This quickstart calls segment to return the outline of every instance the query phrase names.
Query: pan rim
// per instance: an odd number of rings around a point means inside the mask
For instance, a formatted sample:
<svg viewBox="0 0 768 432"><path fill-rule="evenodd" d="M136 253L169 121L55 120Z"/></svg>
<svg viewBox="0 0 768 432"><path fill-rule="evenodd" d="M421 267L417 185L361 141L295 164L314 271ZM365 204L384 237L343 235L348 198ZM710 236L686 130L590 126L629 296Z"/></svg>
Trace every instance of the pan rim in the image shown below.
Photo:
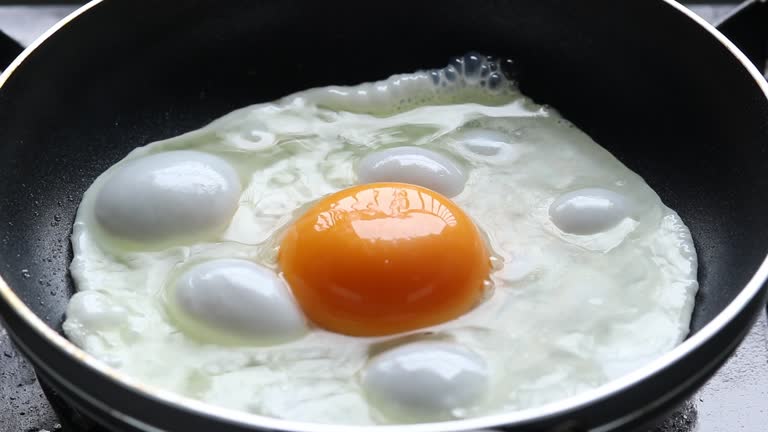
<svg viewBox="0 0 768 432"><path fill-rule="evenodd" d="M524 410L455 421L406 425L348 426L322 424L278 419L215 406L143 383L109 366L75 345L46 324L17 296L0 275L0 301L5 302L21 320L57 349L89 368L142 397L224 422L245 427L265 427L277 430L317 432L350 432L355 431L388 432L423 432L471 430L505 425L512 426L526 424L533 420L551 418L587 407L594 403L611 397L647 379L678 362L713 338L745 309L759 294L768 276L768 254L754 274L733 300L717 315L701 329L672 350L642 367L632 372L598 387L568 398ZM737 59L751 76L768 100L768 84L762 74L740 50L711 24L674 0L659 0L693 21L712 35ZM23 51L0 75L0 89L5 84L15 71L34 51L59 30L105 0L91 0L54 25ZM63 383L97 406L104 407L104 402L95 400L65 378L61 377ZM113 406L106 409L127 422L140 424L141 422L117 412ZM48 373L56 373L55 369L45 366Z"/></svg>

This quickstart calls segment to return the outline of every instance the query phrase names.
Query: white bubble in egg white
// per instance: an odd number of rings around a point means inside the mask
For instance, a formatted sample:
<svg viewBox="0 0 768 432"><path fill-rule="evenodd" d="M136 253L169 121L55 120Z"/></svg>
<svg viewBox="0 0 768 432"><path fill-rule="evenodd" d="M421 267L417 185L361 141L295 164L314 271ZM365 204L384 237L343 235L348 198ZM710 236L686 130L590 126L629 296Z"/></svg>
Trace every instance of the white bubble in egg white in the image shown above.
<svg viewBox="0 0 768 432"><path fill-rule="evenodd" d="M99 330L114 328L125 322L127 315L126 309L121 306L116 304L106 295L97 291L81 291L72 296L67 306L66 315L68 320L75 321L87 327Z"/></svg>
<svg viewBox="0 0 768 432"><path fill-rule="evenodd" d="M169 151L132 160L120 167L106 181L98 192L94 206L96 220L107 233L122 239L137 242L153 243L174 240L192 235L198 235L226 227L238 206L241 187L237 173L229 163L219 157L196 151Z"/></svg>
<svg viewBox="0 0 768 432"><path fill-rule="evenodd" d="M630 208L629 201L622 195L610 190L599 188L586 188L563 194L552 203L549 209L549 215L554 225L565 233L580 235L593 235L613 228L630 215Z"/></svg>
<svg viewBox="0 0 768 432"><path fill-rule="evenodd" d="M182 328L196 336L214 341L227 342L246 340L260 344L272 344L294 339L304 334L307 329L305 320L284 282L270 269L244 259L217 259L196 265L182 274L171 288L167 300L170 313Z"/></svg>
<svg viewBox="0 0 768 432"><path fill-rule="evenodd" d="M383 352L372 359L362 374L362 384L368 401L386 416L395 419L418 421L430 421L450 419L456 410L465 410L484 400L489 388L489 371L485 360L478 354L464 347L454 343L437 341L421 341L411 343Z"/></svg>
<svg viewBox="0 0 768 432"><path fill-rule="evenodd" d="M383 150L371 153L362 158L356 165L356 172L360 183L387 182L398 182L414 184L433 190L449 198L458 195L464 188L466 181L466 175L460 166L450 158L439 153L424 148L409 146L402 146Z"/></svg>
<svg viewBox="0 0 768 432"><path fill-rule="evenodd" d="M501 153L504 148L508 146L509 138L507 135L501 132L487 129L472 129L463 133L459 138L464 147L476 154L483 156L495 156Z"/></svg>

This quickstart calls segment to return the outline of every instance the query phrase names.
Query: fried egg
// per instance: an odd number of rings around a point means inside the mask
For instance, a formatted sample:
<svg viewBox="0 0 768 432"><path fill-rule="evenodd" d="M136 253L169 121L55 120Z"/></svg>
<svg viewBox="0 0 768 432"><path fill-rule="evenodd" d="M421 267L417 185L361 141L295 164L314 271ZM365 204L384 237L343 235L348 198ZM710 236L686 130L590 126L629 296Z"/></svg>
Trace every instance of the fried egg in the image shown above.
<svg viewBox="0 0 768 432"><path fill-rule="evenodd" d="M77 289L68 306L64 332L70 340L104 362L145 383L223 407L297 421L361 425L417 423L475 417L533 407L596 388L651 361L679 344L686 337L698 284L696 252L688 229L678 215L638 176L552 108L536 103L519 92L505 61L472 53L458 58L445 68L392 76L386 80L347 87L335 86L311 89L229 113L198 130L140 147L103 173L84 194L73 229L71 271Z"/></svg>

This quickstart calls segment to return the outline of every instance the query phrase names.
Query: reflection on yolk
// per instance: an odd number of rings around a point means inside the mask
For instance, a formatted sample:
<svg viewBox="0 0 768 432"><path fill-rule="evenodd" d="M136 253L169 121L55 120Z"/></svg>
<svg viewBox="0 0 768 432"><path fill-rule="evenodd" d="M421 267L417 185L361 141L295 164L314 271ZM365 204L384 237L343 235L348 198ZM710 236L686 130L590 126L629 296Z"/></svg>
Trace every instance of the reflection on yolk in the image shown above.
<svg viewBox="0 0 768 432"><path fill-rule="evenodd" d="M280 249L279 262L285 277L306 315L319 326L335 332L359 336L387 335L437 324L456 318L474 306L482 296L483 284L490 270L489 256L477 229L469 217L450 200L428 189L413 185L397 183L373 183L346 189L322 199L287 230Z"/></svg>

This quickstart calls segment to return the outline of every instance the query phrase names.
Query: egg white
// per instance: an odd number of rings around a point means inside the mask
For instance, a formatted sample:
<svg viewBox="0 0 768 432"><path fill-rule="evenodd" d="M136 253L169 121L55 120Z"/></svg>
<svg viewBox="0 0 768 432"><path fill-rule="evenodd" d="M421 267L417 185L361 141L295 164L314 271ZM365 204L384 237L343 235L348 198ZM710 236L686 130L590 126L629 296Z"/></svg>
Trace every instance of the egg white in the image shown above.
<svg viewBox="0 0 768 432"><path fill-rule="evenodd" d="M311 89L272 103L256 105L232 112L199 130L139 148L98 178L84 195L73 230L74 257L71 268L78 291L70 305L63 331L75 344L128 374L151 384L217 405L292 420L342 424L398 423L397 415L384 416L365 400L360 377L370 357L386 348L415 340L452 341L484 357L490 374L489 394L480 404L450 413L449 418L471 417L534 406L591 389L647 363L681 342L687 334L696 291L696 256L689 231L675 212L664 205L648 184L554 110L534 103L513 88L484 98L484 89L441 96L405 108L368 113L377 100L361 98L355 90L379 88L365 83L359 87ZM215 344L179 330L167 312L164 293L173 276L196 263L218 258L246 258L276 270L276 253L280 231L304 208L324 195L356 184L355 164L370 152L399 146L420 146L455 160L466 174L464 189L453 198L476 222L487 237L494 255L493 292L481 305L456 320L406 335L378 338L354 338L314 328L298 340L271 346ZM94 216L95 195L115 171L131 160L169 150L193 150L213 154L229 162L237 172L243 187L235 215L225 230L199 241L159 250L121 250L100 234ZM549 206L561 195L584 188L607 188L632 202L632 215L606 231L589 235L574 235L562 231L550 221ZM393 77L406 92L420 93L429 82L418 73Z"/></svg>

